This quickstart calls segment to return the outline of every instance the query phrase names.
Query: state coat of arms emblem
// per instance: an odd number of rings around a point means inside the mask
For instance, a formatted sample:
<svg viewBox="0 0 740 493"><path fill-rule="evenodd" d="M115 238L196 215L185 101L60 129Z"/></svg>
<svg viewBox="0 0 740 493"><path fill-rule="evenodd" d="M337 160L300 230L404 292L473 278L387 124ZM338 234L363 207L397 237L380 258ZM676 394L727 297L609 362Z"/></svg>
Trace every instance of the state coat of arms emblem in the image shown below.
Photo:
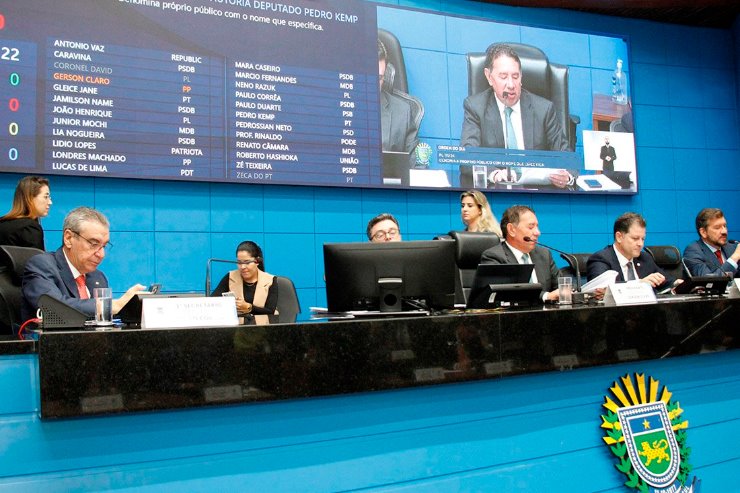
<svg viewBox="0 0 740 493"><path fill-rule="evenodd" d="M695 477L688 482L691 466L688 461L690 449L686 445L686 432L689 422L682 417L684 411L678 402L671 401L672 395L664 385L661 391L659 382L651 377L646 381L644 374L635 374L633 379L629 374L622 377L610 387L611 396L606 396L603 407L607 412L602 418L601 428L606 430L603 439L613 454L618 458L617 469L627 476L626 486L644 493L699 493L700 481Z"/></svg>

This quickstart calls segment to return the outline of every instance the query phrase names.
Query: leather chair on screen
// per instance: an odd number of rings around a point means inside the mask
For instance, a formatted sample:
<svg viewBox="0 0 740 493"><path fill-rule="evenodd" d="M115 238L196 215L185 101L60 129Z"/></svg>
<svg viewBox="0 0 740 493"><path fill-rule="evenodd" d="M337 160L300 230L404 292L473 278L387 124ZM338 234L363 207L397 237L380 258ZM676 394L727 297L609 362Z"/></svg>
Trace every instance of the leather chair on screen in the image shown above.
<svg viewBox="0 0 740 493"><path fill-rule="evenodd" d="M278 288L278 299L277 308L280 318L280 322L295 322L297 316L301 311L300 304L297 295L296 289L291 279L281 276L275 276Z"/></svg>
<svg viewBox="0 0 740 493"><path fill-rule="evenodd" d="M645 246L645 250L650 254L657 265L667 273L667 274L675 279L684 279L684 269L680 252L677 247L670 245L659 245L657 246Z"/></svg>
<svg viewBox="0 0 740 493"><path fill-rule="evenodd" d="M568 264L568 266L561 268L560 271L561 276L566 277L570 277L574 279L574 288L577 284L575 280L577 271L580 273L580 287L587 282L587 261L591 254L589 253L571 253L570 256L560 255ZM574 262L577 262L577 268Z"/></svg>
<svg viewBox="0 0 740 493"><path fill-rule="evenodd" d="M447 234L456 242L455 253L455 257L457 268L455 304L465 304L471 289L475 275L476 270L479 264L483 252L488 249L499 244L501 240L499 236L494 233L490 233L459 231L452 231Z"/></svg>
<svg viewBox="0 0 740 493"><path fill-rule="evenodd" d="M31 257L44 252L36 248L0 245L0 334L9 335L16 332L22 322L20 312L22 296L21 291L21 282L26 263Z"/></svg>
<svg viewBox="0 0 740 493"><path fill-rule="evenodd" d="M560 64L551 63L543 51L536 47L530 45L515 43L506 43L515 51L521 60L522 70L522 84L524 88L533 93L549 100L553 103L562 127L564 129L570 150L575 150L577 138L576 126L581 122L578 116L569 114L568 67ZM476 94L490 88L484 74L486 53L467 53L468 81L468 95Z"/></svg>
<svg viewBox="0 0 740 493"><path fill-rule="evenodd" d="M408 81L403 53L400 43L394 34L384 29L378 29L378 39L382 42L386 49L387 55L387 64L383 82L383 90L390 92L399 97L409 102L412 108L414 124L418 133L425 112L423 104L420 99L413 96L409 93Z"/></svg>

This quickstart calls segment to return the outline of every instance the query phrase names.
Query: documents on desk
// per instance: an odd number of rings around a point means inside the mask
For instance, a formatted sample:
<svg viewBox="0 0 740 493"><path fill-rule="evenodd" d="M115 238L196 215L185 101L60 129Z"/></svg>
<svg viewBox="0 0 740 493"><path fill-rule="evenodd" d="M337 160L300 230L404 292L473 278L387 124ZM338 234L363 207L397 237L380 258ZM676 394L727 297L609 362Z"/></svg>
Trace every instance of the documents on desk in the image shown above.
<svg viewBox="0 0 740 493"><path fill-rule="evenodd" d="M615 284L615 280L618 275L617 271L611 270L607 270L595 278L583 285L580 292L587 293L592 293L599 289L605 288L611 284Z"/></svg>
<svg viewBox="0 0 740 493"><path fill-rule="evenodd" d="M235 305L233 298L225 297L204 297L200 296L190 298L186 297L168 298L143 298L142 303L142 318L141 323L142 329L181 328L230 326L239 325Z"/></svg>

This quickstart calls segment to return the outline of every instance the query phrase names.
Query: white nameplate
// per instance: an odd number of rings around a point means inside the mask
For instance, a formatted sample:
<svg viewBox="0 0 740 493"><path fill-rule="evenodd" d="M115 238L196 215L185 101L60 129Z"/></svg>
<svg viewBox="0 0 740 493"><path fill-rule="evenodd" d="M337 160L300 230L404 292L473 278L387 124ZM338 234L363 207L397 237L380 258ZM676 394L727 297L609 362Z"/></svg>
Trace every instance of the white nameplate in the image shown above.
<svg viewBox="0 0 740 493"><path fill-rule="evenodd" d="M652 286L648 283L640 281L632 281L624 283L616 283L608 286L604 297L605 305L620 305L644 303L652 303L656 302L656 297Z"/></svg>
<svg viewBox="0 0 740 493"><path fill-rule="evenodd" d="M236 306L232 297L197 297L189 298L183 297L161 298L152 298L148 297L142 299L142 320L141 325L143 329L174 328L231 326L238 325Z"/></svg>

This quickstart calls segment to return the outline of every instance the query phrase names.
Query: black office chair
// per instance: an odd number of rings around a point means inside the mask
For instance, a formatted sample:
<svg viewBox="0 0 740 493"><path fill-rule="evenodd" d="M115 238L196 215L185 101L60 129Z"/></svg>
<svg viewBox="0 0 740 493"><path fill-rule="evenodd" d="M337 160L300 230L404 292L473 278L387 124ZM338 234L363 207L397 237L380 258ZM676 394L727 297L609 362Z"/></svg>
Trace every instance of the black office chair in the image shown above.
<svg viewBox="0 0 740 493"><path fill-rule="evenodd" d="M568 67L560 64L551 63L543 51L536 47L530 45L515 43L506 43L516 52L521 61L523 87L533 93L549 100L553 103L562 127L566 135L569 150L575 150L577 139L576 127L580 122L580 117L569 114L568 75ZM476 94L490 88L484 74L486 53L467 53L468 75L468 95Z"/></svg>
<svg viewBox="0 0 740 493"><path fill-rule="evenodd" d="M278 290L278 297L277 310L280 316L280 322L295 322L297 316L301 311L296 289L291 279L281 276L275 276L275 282L277 282Z"/></svg>
<svg viewBox="0 0 740 493"><path fill-rule="evenodd" d="M387 55L387 63L395 68L391 76L386 72L384 83L389 82L389 90L396 90L405 93L409 93L405 64L402 50L400 43L394 34L384 29L378 29L378 38L383 44L386 49Z"/></svg>
<svg viewBox="0 0 740 493"><path fill-rule="evenodd" d="M501 240L497 234L493 233L458 231L452 231L447 234L456 242L455 257L457 268L455 302L457 304L466 304L472 286L476 270L480 262L481 257L484 251L499 244Z"/></svg>
<svg viewBox="0 0 740 493"><path fill-rule="evenodd" d="M32 257L44 251L35 248L4 245L0 247L0 334L11 335L17 332L21 322L20 310L22 301L21 284L26 262Z"/></svg>
<svg viewBox="0 0 740 493"><path fill-rule="evenodd" d="M572 253L568 256L562 254L560 255L569 265L560 269L560 275L564 277L570 277L574 279L574 287L577 286L576 280L576 272L580 272L580 287L587 282L587 261L591 254L589 253ZM575 263L573 262L577 262L577 268Z"/></svg>
<svg viewBox="0 0 740 493"><path fill-rule="evenodd" d="M651 255L656 264L670 276L676 279L684 279L685 274L680 252L677 247L670 245L660 245L656 246L647 246L643 249Z"/></svg>

